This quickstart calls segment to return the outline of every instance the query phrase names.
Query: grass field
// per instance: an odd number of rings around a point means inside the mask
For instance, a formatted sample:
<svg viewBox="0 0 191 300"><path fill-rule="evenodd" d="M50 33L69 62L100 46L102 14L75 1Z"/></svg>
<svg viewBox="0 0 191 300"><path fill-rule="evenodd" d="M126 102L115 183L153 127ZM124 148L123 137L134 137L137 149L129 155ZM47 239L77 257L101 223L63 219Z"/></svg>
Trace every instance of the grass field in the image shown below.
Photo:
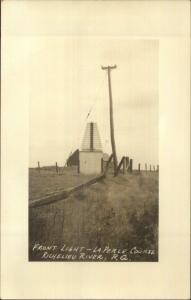
<svg viewBox="0 0 191 300"><path fill-rule="evenodd" d="M37 168L30 168L29 171L29 200L39 199L40 198L46 196L50 193L57 192L66 188L72 187L79 184L83 183L95 176L78 174L77 171L77 167L73 166L75 167L67 167L63 169L58 169L61 171L57 175L55 167L45 167L41 168L40 173L39 173Z"/></svg>
<svg viewBox="0 0 191 300"><path fill-rule="evenodd" d="M42 251L34 251L34 243L47 246L56 245L59 250L64 245L76 247L80 246L86 249L93 249L100 248L102 253L105 247L108 246L112 249L128 249L128 261L158 261L158 172L134 172L124 175L120 174L117 178L109 175L103 180L71 195L67 199L51 204L29 209L29 240L30 244L29 255L29 260L42 260ZM39 182L39 174L35 180L31 174L32 182L30 182L31 187L36 181L41 186ZM45 191L46 187L52 189L47 179L43 181ZM37 189L33 188L30 192L32 197L38 194ZM111 261L111 255L104 255L104 261ZM58 179L57 186L62 185L62 179ZM85 261L91 261L92 257L87 256ZM67 260L66 256L57 260ZM116 261L120 261L120 256L117 256ZM147 253L152 250L152 255ZM135 249L134 253L129 250ZM73 259L78 261L79 257ZM60 178L63 176L55 175ZM71 181L69 179L66 185ZM50 258L47 260L54 260ZM75 180L71 182L75 183Z"/></svg>

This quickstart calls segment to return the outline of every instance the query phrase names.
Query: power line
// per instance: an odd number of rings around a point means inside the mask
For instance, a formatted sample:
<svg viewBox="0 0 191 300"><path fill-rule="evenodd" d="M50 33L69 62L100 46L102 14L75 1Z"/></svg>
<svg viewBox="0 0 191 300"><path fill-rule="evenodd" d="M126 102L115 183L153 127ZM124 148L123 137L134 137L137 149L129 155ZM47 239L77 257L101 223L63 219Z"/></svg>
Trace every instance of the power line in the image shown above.
<svg viewBox="0 0 191 300"><path fill-rule="evenodd" d="M81 136L84 131L87 121L93 110L96 104L102 88L106 77L106 73L105 75L97 89L97 90L94 97L93 103L90 108L87 114L84 119L83 124L82 122L82 126L77 138L78 145L79 145ZM66 162L67 160L71 155L72 154L74 149L74 144L71 149L69 157L67 157Z"/></svg>

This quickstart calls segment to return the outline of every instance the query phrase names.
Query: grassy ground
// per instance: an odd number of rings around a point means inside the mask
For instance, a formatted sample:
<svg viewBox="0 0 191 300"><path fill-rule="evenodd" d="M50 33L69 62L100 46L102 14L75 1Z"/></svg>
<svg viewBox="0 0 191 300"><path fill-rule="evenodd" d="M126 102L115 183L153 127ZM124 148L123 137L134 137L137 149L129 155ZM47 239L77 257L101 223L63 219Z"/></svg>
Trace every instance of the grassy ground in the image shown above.
<svg viewBox="0 0 191 300"><path fill-rule="evenodd" d="M109 175L102 181L82 190L59 202L36 208L30 208L29 215L29 235L30 245L29 256L30 260L42 260L42 251L37 251L33 248L35 244L48 245L56 245L57 249L61 249L63 245L84 247L84 249L95 249L100 249L104 261L112 261L112 256L109 252L107 256L103 249L108 246L112 249L127 249L127 261L157 261L158 257L158 172L133 172L132 174L120 175L116 177ZM120 261L122 256L118 255L114 261ZM84 261L93 260L87 256ZM67 260L66 256L57 260ZM79 255L73 259L79 261ZM149 251L153 251L151 256ZM55 260L51 258L47 260Z"/></svg>
<svg viewBox="0 0 191 300"><path fill-rule="evenodd" d="M55 167L43 167L45 168L41 168L40 173L38 172L37 168L30 168L29 171L29 200L32 200L40 198L49 194L50 193L65 189L85 182L94 176L85 175L79 174L77 172L77 167L67 167L63 169L63 168L58 170L60 171L57 175Z"/></svg>

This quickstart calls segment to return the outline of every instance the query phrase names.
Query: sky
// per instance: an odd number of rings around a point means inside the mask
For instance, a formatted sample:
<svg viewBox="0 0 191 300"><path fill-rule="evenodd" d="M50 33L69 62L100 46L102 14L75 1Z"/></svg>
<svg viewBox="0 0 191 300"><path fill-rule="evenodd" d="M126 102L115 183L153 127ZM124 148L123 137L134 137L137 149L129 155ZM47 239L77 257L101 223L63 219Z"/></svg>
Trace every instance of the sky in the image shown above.
<svg viewBox="0 0 191 300"><path fill-rule="evenodd" d="M35 36L25 39L25 43L30 51L27 61L27 65L29 85L29 129L30 167L36 167L39 160L42 165L51 165L57 163L63 166L69 154L76 149L80 149L87 122L96 122L98 127L104 152L111 154L109 114L109 102L107 73L100 67L117 64L117 68L111 72L114 115L114 128L118 161L124 155L133 158L135 167L139 162L143 165L147 163L156 165L158 161L158 58L159 45L157 40L131 39L120 37L94 37L60 36ZM87 114L92 111L87 119Z"/></svg>

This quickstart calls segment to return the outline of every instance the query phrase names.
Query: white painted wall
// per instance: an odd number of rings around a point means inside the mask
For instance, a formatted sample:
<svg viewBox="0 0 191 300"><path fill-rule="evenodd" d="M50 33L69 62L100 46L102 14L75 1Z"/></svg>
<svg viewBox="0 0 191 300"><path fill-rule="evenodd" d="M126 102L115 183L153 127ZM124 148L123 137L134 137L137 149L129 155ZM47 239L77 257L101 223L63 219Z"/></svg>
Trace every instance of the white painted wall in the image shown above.
<svg viewBox="0 0 191 300"><path fill-rule="evenodd" d="M85 174L100 174L101 172L101 159L103 156L103 152L94 152L84 151L80 151L79 157L80 163L80 173Z"/></svg>

